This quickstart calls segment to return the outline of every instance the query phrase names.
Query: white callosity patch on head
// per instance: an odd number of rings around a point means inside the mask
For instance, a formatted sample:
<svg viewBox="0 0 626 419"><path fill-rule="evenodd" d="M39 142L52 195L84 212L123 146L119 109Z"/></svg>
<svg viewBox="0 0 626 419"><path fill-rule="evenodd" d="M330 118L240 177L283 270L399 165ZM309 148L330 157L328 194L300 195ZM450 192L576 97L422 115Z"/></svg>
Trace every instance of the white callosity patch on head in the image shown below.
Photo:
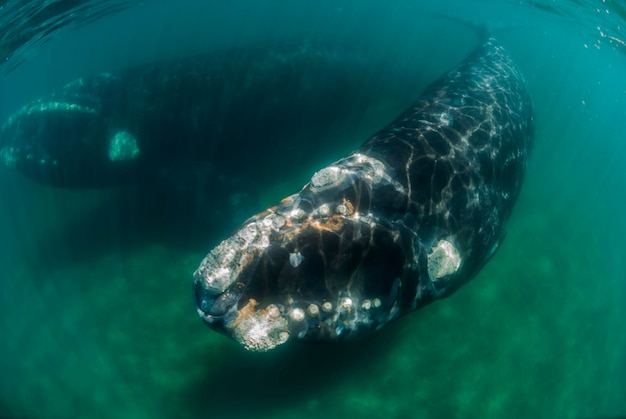
<svg viewBox="0 0 626 419"><path fill-rule="evenodd" d="M390 184L400 193L405 193L405 188L395 179L388 173L385 163L375 158L359 153L350 155L336 163L339 166L343 166L343 173L347 175L349 174L357 176L372 185L383 183Z"/></svg>
<svg viewBox="0 0 626 419"><path fill-rule="evenodd" d="M331 215L330 207L326 204L322 204L314 213L314 215L318 215L322 217L327 217L330 215Z"/></svg>
<svg viewBox="0 0 626 419"><path fill-rule="evenodd" d="M299 208L293 208L289 213L290 218L295 221L299 221L303 219L307 215L305 211L303 209Z"/></svg>
<svg viewBox="0 0 626 419"><path fill-rule="evenodd" d="M319 314L319 308L318 306L314 304L310 304L307 309L307 314L308 314L313 317L318 316Z"/></svg>
<svg viewBox="0 0 626 419"><path fill-rule="evenodd" d="M241 261L239 255L241 248L241 240L238 236L234 235L223 241L208 254L203 260L200 266L196 272L196 275L201 275L203 279L203 286L206 291L214 295L222 293L233 283L237 275L241 270Z"/></svg>
<svg viewBox="0 0 626 419"><path fill-rule="evenodd" d="M370 166L366 172L366 176L374 183L378 183L386 177L386 172L385 165L379 160L372 157L357 153L354 156L354 162L357 164Z"/></svg>
<svg viewBox="0 0 626 419"><path fill-rule="evenodd" d="M262 223L264 227L269 228L275 230L277 230L281 228L285 225L285 218L281 215L273 213L272 213L263 218Z"/></svg>
<svg viewBox="0 0 626 419"><path fill-rule="evenodd" d="M320 192L325 190L330 189L339 185L346 179L347 175L346 171L340 167L334 166L329 166L315 173L311 179L310 184L311 190L314 192Z"/></svg>
<svg viewBox="0 0 626 419"><path fill-rule="evenodd" d="M220 294L226 291L237 279L245 267L255 259L270 243L270 235L272 231L278 231L285 223L285 219L281 214L271 213L264 217L248 223L241 228L234 234L222 242L205 257L195 274L202 277L204 289L212 295Z"/></svg>
<svg viewBox="0 0 626 419"><path fill-rule="evenodd" d="M459 253L455 246L448 240L440 240L433 248L432 252L428 256L428 272L431 280L435 281L446 276L456 273L460 266L461 262L461 258Z"/></svg>
<svg viewBox="0 0 626 419"><path fill-rule="evenodd" d="M264 352L274 348L279 345L284 343L289 339L288 325L287 321L276 306L272 305L263 310L255 310L258 303L252 298L239 312L237 319L228 327L232 330L233 337L243 345L245 349Z"/></svg>
<svg viewBox="0 0 626 419"><path fill-rule="evenodd" d="M305 311L300 308L293 308L295 309L291 310L290 315L291 320L298 322L304 320L305 316Z"/></svg>
<svg viewBox="0 0 626 419"><path fill-rule="evenodd" d="M347 206L343 204L338 204L335 210L336 212L337 213L341 215L348 215L349 211L348 207Z"/></svg>
<svg viewBox="0 0 626 419"><path fill-rule="evenodd" d="M126 161L135 159L140 152L137 139L131 134L126 131L119 131L110 139L108 155L111 161Z"/></svg>
<svg viewBox="0 0 626 419"><path fill-rule="evenodd" d="M344 183L349 176L361 176L364 180L374 184L385 180L391 183L396 184L386 172L384 163L374 158L359 153L355 153L339 161L334 164L315 173L311 179L310 184L310 190L316 193L340 186Z"/></svg>

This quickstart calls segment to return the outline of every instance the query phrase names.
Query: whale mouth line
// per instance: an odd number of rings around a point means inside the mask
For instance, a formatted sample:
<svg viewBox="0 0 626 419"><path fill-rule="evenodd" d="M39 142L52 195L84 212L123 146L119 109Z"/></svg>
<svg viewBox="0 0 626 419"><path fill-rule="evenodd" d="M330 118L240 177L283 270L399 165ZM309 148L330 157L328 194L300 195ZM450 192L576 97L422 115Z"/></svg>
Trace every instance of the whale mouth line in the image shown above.
<svg viewBox="0 0 626 419"><path fill-rule="evenodd" d="M208 323L212 323L216 321L224 319L225 315L212 315L206 312L200 308L197 308L197 312L200 317L205 321Z"/></svg>

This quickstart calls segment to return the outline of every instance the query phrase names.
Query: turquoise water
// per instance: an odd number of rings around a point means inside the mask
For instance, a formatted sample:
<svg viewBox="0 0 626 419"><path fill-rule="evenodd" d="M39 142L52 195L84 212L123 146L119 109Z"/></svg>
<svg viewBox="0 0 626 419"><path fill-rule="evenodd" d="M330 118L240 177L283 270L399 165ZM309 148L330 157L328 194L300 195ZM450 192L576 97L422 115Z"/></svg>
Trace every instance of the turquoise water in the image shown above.
<svg viewBox="0 0 626 419"><path fill-rule="evenodd" d="M455 294L391 324L377 334L360 341L334 345L309 345L295 342L266 354L249 353L201 324L191 298L191 275L207 251L246 217L301 187L315 170L336 159L370 134L360 127L338 138L337 148L303 162L298 172L281 173L278 163L271 184L262 185L258 202L234 215L219 196L207 205L214 220L193 226L203 215L171 201L185 198L133 187L101 190L60 190L40 185L2 168L0 177L0 417L173 417L256 418L373 417L395 418L488 417L618 417L626 415L626 217L626 124L626 24L618 2L527 3L482 1L467 6L460 2L386 2L385 6L346 3L267 2L257 7L242 1L226 6L166 1L143 4L57 35L0 82L0 119L4 120L16 107L76 77L166 56L178 56L262 37L296 36L308 32L324 37L361 37L403 64L403 51L420 57L420 83L425 85L469 52L467 29L441 18L450 15L488 24L525 74L535 107L536 141L524 188L514 211L503 246L480 274Z"/></svg>

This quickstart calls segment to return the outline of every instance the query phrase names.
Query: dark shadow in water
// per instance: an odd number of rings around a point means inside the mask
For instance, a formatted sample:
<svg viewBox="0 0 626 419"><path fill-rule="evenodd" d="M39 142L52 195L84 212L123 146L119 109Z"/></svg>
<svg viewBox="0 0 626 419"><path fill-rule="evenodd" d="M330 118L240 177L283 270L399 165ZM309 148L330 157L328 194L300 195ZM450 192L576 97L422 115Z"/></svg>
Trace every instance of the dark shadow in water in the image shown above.
<svg viewBox="0 0 626 419"><path fill-rule="evenodd" d="M249 217L264 209L261 203L261 192L265 199L273 194L267 192L278 183L296 185L290 192L296 192L307 179L294 182L286 177L299 179L304 168L319 166L314 163L320 157L312 152L306 157L292 159L293 149L311 147L316 141L305 139L277 148L268 146L267 155L246 155L248 160L240 160L241 150L226 149L222 154L232 156L233 161L225 159L219 162L182 162L177 165L173 164L141 184L119 188L105 188L98 190L75 190L59 189L34 182L14 171L0 168L0 194L11 202L7 208L0 207L6 214L8 237L21 248L22 255L29 259L30 268L59 269L88 261L110 253L128 253L155 242L184 251L205 253ZM342 155L344 150L338 151L317 150L318 154ZM270 203L278 202L283 196L277 196ZM0 233L5 226L0 225Z"/></svg>
<svg viewBox="0 0 626 419"><path fill-rule="evenodd" d="M402 320L398 321L378 332L357 341L323 344L292 342L269 353L248 353L241 349L217 359L213 358L198 359L198 367L205 371L203 380L190 383L176 399L180 399L194 416L217 417L252 417L256 414L264 417L271 416L270 412L302 404L303 400L319 398L323 399L325 394L337 392L348 378L362 377L363 381L375 380L381 374L378 370L393 342L400 338ZM319 413L324 411L316 409Z"/></svg>
<svg viewBox="0 0 626 419"><path fill-rule="evenodd" d="M67 268L77 264L85 263L111 253L130 255L147 244L156 242L182 251L199 252L207 251L248 217L260 209L252 182L246 187L234 184L230 177L190 185L183 182L174 184L165 182L115 189L106 189L84 193L78 191L56 190L13 176L10 183L2 184L2 195L7 197L6 205L1 209L5 214L0 230L11 245L11 252L25 261L24 265L35 272Z"/></svg>
<svg viewBox="0 0 626 419"><path fill-rule="evenodd" d="M72 238L71 242L78 244L71 249L69 264L73 263L77 260L85 260L114 251L127 253L140 248L148 243L155 242L184 251L189 250L208 249L214 245L213 241L229 233L242 221L253 212L249 209L246 216L241 213L233 214L228 203L230 197L218 191L212 192L212 198L219 202L213 202L208 192L203 196L192 195L184 196L176 191L163 191L156 186L123 191L115 197L115 201L107 202L92 212L85 213L78 219L73 220L63 234ZM243 207L250 209L251 203L242 203ZM58 238L50 237L49 242L57 242ZM107 223L98 220L107 220Z"/></svg>

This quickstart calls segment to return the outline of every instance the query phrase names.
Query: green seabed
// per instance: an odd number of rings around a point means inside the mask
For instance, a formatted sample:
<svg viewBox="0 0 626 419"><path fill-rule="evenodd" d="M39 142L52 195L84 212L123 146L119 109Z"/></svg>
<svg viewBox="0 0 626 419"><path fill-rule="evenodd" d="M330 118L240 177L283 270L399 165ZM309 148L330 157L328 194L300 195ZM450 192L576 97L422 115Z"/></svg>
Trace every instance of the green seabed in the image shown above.
<svg viewBox="0 0 626 419"><path fill-rule="evenodd" d="M35 229L23 237L34 258L21 265L2 260L5 270L1 325L4 356L0 362L4 377L15 377L3 383L2 394L16 416L147 417L231 417L284 418L347 417L578 417L613 411L622 405L623 374L626 339L623 333L624 285L618 274L625 269L610 235L601 240L596 232L608 219L591 224L589 211L572 211L571 194L548 194L538 168L531 164L529 178L509 226L509 232L502 248L480 275L451 297L399 320L372 336L361 341L334 345L309 345L296 342L266 354L248 353L233 342L205 328L196 316L191 297L191 274L204 254L186 249L174 240L147 240L139 226L124 233L108 228L128 216L119 214L95 221L93 233L82 235L68 228L73 217L88 213L92 205L102 205L103 196L80 193L84 208L71 215L59 205L77 192L54 192L29 183L23 185L22 194L33 193L31 204L49 205L49 212L23 212ZM89 242L101 251L80 251ZM57 245L43 240L57 238Z"/></svg>

